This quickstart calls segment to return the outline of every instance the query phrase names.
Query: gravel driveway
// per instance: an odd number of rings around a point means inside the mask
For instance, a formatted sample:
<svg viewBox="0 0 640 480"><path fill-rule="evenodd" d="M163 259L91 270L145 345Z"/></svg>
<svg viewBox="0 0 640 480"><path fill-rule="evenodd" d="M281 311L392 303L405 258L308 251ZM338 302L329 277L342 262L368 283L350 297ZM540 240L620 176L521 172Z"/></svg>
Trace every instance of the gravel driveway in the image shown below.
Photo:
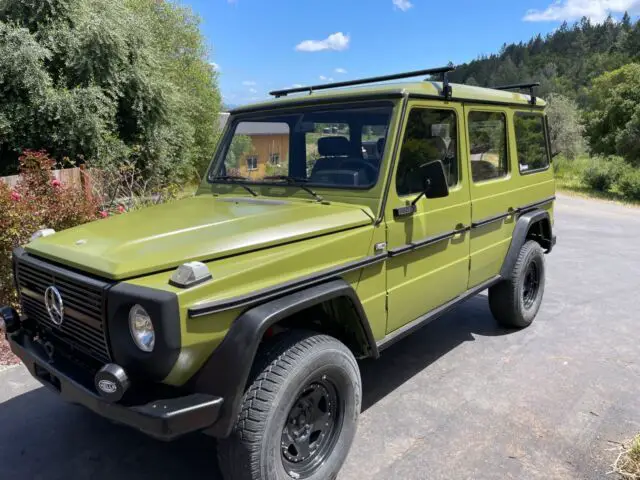
<svg viewBox="0 0 640 480"><path fill-rule="evenodd" d="M504 331L495 326L484 296L476 297L385 352L380 360L363 362L364 406L358 436L340 480L395 479L603 479L616 455L615 444L640 432L640 314L640 209L560 196L557 205L556 231L560 242L548 260L548 280L542 309L533 327L519 332ZM19 366L0 371L0 479L160 479L181 478L218 480L213 440L197 435L169 444L158 443L126 428L115 426L77 407L66 405L40 386Z"/></svg>

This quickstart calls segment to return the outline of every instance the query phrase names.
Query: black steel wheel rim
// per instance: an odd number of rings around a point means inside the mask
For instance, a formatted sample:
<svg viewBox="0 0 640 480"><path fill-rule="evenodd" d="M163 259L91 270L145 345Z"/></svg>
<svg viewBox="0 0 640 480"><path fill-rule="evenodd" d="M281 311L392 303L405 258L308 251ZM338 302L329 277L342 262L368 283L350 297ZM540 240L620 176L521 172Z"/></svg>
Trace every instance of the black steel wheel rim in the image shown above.
<svg viewBox="0 0 640 480"><path fill-rule="evenodd" d="M526 309L531 308L534 304L538 295L540 284L540 271L536 262L532 261L528 266L525 275L523 289L523 302Z"/></svg>
<svg viewBox="0 0 640 480"><path fill-rule="evenodd" d="M286 471L292 478L299 479L308 478L318 471L330 455L336 443L342 428L343 416L343 406L335 384L325 374L308 383L301 391L294 403L288 415L282 431L281 442L281 453L283 465Z"/></svg>

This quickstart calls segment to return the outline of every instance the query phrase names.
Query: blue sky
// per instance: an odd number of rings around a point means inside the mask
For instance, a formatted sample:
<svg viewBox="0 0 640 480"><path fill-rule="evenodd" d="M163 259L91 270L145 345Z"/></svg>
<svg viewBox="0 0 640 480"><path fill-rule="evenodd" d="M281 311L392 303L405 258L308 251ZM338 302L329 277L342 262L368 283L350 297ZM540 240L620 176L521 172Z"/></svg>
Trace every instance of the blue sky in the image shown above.
<svg viewBox="0 0 640 480"><path fill-rule="evenodd" d="M219 69L219 79L224 101L228 104L242 104L265 98L270 90L289 86L313 84L427 68L472 60L482 54L497 52L503 44L527 39L539 33L545 34L554 30L564 20L573 21L585 15L597 22L602 21L609 12L618 18L625 9L637 14L640 9L640 0L181 0L202 17L202 28L211 48L211 60Z"/></svg>

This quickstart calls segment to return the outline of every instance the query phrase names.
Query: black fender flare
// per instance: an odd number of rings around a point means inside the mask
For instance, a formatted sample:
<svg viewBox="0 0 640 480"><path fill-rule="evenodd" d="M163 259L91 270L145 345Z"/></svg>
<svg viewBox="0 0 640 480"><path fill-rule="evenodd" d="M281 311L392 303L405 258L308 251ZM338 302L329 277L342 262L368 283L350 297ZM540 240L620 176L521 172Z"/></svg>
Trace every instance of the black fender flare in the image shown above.
<svg viewBox="0 0 640 480"><path fill-rule="evenodd" d="M549 253L553 247L553 236L550 216L547 211L540 209L536 209L523 214L517 219L513 234L511 243L500 272L501 278L508 278L514 267L520 251L527 240L527 236L532 226L540 222L544 222L546 232L545 237L548 235L548 242L547 253Z"/></svg>
<svg viewBox="0 0 640 480"><path fill-rule="evenodd" d="M218 421L204 433L217 437L227 437L231 432L239 411L246 386L259 345L268 329L278 322L306 309L330 300L346 297L352 304L358 316L370 350L370 356L378 358L379 352L367 318L357 294L349 284L340 278L256 306L242 313L232 324L224 339L214 351L205 364L190 381L189 389L201 393L208 393L225 398Z"/></svg>

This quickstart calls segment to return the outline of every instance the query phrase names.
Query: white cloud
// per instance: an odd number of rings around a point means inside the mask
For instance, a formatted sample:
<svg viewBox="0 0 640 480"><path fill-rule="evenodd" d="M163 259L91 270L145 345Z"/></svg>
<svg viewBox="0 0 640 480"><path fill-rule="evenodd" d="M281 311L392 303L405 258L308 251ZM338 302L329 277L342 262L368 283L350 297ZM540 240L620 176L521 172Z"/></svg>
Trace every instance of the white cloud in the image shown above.
<svg viewBox="0 0 640 480"><path fill-rule="evenodd" d="M293 88L301 88L304 86L301 84L294 84L290 87Z"/></svg>
<svg viewBox="0 0 640 480"><path fill-rule="evenodd" d="M254 81L244 81L243 80L242 85L247 86L255 86L258 84Z"/></svg>
<svg viewBox="0 0 640 480"><path fill-rule="evenodd" d="M221 71L220 65L215 62L210 62L210 64L216 72L217 71Z"/></svg>
<svg viewBox="0 0 640 480"><path fill-rule="evenodd" d="M394 6L404 12L408 10L413 7L413 4L409 1L411 0L392 0Z"/></svg>
<svg viewBox="0 0 640 480"><path fill-rule="evenodd" d="M256 94L257 93L257 89L253 88L249 88L249 92L253 94Z"/></svg>
<svg viewBox="0 0 640 480"><path fill-rule="evenodd" d="M349 47L350 37L341 32L337 32L328 36L325 40L306 40L302 42L295 47L296 51L311 52L315 52L327 50L340 51L347 49Z"/></svg>
<svg viewBox="0 0 640 480"><path fill-rule="evenodd" d="M577 20L583 17L587 17L591 20L598 23L603 21L611 14L618 14L628 11L634 11L640 9L640 0L556 0L544 10L528 10L523 19L530 22L545 21L554 21Z"/></svg>
<svg viewBox="0 0 640 480"><path fill-rule="evenodd" d="M336 73L341 74L346 74L347 72L347 70L343 68L336 68L335 71Z"/></svg>
<svg viewBox="0 0 640 480"><path fill-rule="evenodd" d="M323 75L320 75L319 78L322 81L332 81L335 80L331 77L327 77Z"/></svg>

